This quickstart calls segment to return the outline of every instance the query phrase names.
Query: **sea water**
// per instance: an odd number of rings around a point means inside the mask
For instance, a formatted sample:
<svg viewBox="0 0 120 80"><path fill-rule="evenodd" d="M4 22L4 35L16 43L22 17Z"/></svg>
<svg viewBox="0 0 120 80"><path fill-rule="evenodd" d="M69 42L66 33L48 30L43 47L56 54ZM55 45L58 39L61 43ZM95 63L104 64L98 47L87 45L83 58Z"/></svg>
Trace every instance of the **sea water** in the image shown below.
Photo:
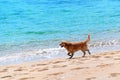
<svg viewBox="0 0 120 80"><path fill-rule="evenodd" d="M118 0L0 0L0 65L7 64L19 63L21 62L38 60L51 59L59 57L63 57L67 58L66 51L64 48L60 48L59 44L62 40L76 42L80 41L84 41L89 33L91 36L91 40L89 43L90 50L92 54L106 51L115 50L120 50L120 1ZM82 52L78 52L78 56L82 56Z"/></svg>

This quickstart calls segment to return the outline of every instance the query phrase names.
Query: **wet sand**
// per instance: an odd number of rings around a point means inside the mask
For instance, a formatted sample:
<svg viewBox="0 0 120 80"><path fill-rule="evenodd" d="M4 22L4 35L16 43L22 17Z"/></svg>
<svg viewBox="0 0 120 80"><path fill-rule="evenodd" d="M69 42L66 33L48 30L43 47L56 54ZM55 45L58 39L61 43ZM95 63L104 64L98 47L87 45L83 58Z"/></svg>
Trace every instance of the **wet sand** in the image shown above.
<svg viewBox="0 0 120 80"><path fill-rule="evenodd" d="M35 62L31 62L19 64L10 65L6 66L0 66L0 80L119 80L120 78L120 51L116 51L112 52L107 52L96 54L94 54L90 56L88 55L85 57L84 58L80 56L75 57L72 59L62 58L50 60L39 61Z"/></svg>

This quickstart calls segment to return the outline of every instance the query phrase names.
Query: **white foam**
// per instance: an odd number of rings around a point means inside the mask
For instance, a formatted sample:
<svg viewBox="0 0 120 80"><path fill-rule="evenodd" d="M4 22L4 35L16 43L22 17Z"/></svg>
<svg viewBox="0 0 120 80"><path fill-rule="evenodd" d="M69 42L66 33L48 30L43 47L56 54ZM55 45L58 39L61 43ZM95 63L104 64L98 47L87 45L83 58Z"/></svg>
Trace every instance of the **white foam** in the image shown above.
<svg viewBox="0 0 120 80"><path fill-rule="evenodd" d="M59 57L59 53L61 56L63 52L64 54L66 50L63 48L50 48L46 49L41 49L34 51L25 52L21 53L15 53L20 55L16 55L8 56L0 57L0 65L10 64L24 62L25 61L40 60L45 59L49 59L57 57Z"/></svg>
<svg viewBox="0 0 120 80"><path fill-rule="evenodd" d="M42 49L31 51L24 52L20 53L16 53L16 55L8 56L6 56L0 57L0 65L12 64L17 63L27 62L28 61L41 60L54 58L63 57L67 58L68 56L67 57L67 53L66 49L59 47L57 48L52 48ZM120 46L120 42L115 40L111 41L105 42L95 42L90 44L89 47L90 45L90 50L92 54L99 53L103 52L110 51L120 50L119 48ZM77 55L82 56L81 51L80 53L79 51Z"/></svg>
<svg viewBox="0 0 120 80"><path fill-rule="evenodd" d="M95 42L92 42L90 45L90 47L97 47L110 46L120 45L120 40L111 40L107 41L103 41L97 42L99 41Z"/></svg>

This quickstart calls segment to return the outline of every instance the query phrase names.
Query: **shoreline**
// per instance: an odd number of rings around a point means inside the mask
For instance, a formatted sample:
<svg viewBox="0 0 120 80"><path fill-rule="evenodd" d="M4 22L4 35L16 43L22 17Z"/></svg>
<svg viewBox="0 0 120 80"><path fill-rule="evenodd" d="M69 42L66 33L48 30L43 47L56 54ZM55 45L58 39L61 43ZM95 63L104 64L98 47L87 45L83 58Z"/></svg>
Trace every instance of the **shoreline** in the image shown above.
<svg viewBox="0 0 120 80"><path fill-rule="evenodd" d="M46 60L50 60L60 58L68 58L66 51L66 49L58 47L59 48L51 48L41 49L33 51L31 51L20 53L16 53L15 55L11 55L5 56L0 57L0 66L9 65L14 64L12 65L16 64L20 64L26 62L42 61ZM111 46L94 47L90 47L90 51L92 55L93 55L97 54L106 52L110 51L108 52L118 51L120 46L120 45L113 45ZM74 57L80 56L78 57L80 57L84 54L80 51L79 51L75 53Z"/></svg>
<svg viewBox="0 0 120 80"><path fill-rule="evenodd" d="M103 79L110 80L116 80L120 79L120 67L119 69L120 63L120 51L114 51L110 52L106 52L97 54L90 55L92 56L87 55L83 58L79 56L76 56L72 58L74 59L61 58L49 60L39 61L31 62L27 62L19 64L15 64L6 66L0 66L0 80L14 80L12 79L19 80L80 80L105 80Z"/></svg>

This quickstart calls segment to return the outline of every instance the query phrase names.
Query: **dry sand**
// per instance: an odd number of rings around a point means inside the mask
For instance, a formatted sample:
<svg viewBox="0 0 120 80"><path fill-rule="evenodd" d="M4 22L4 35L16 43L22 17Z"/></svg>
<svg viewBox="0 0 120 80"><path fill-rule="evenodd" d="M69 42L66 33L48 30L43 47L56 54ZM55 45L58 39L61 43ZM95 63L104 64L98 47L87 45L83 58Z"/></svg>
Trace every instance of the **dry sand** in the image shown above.
<svg viewBox="0 0 120 80"><path fill-rule="evenodd" d="M32 62L20 64L5 66L0 66L0 80L120 80L120 51L116 51L112 52L107 52L98 54L90 55L92 56L87 55L87 56L83 58L84 57L76 57L72 59L59 58L59 59L40 61L36 62Z"/></svg>

